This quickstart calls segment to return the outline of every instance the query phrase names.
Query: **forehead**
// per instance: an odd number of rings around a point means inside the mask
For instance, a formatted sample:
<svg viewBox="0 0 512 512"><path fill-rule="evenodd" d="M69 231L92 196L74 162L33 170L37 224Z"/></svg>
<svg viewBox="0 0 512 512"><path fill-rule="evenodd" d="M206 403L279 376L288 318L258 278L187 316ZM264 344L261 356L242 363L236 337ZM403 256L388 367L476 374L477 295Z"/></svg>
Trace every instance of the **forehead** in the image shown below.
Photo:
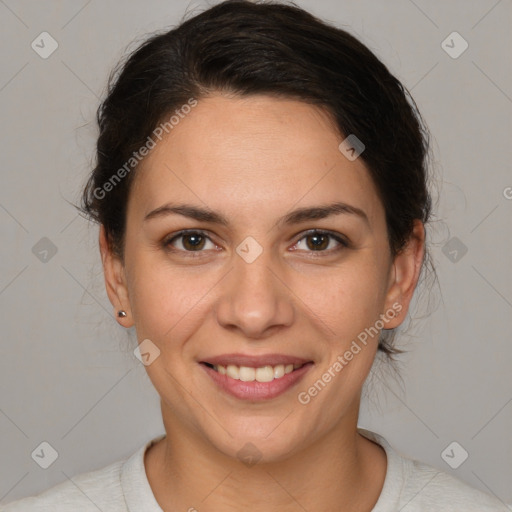
<svg viewBox="0 0 512 512"><path fill-rule="evenodd" d="M138 168L132 191L129 210L137 210L138 215L144 215L149 210L169 201L178 199L205 205L212 209L234 214L243 211L255 213L253 207L265 205L265 211L277 213L294 205L302 206L324 202L345 201L365 210L370 218L383 214L376 190L362 158L350 161L339 151L339 145L344 138L337 130L330 117L318 107L297 100L276 98L262 95L243 97L227 97L220 94L203 99L162 138Z"/></svg>

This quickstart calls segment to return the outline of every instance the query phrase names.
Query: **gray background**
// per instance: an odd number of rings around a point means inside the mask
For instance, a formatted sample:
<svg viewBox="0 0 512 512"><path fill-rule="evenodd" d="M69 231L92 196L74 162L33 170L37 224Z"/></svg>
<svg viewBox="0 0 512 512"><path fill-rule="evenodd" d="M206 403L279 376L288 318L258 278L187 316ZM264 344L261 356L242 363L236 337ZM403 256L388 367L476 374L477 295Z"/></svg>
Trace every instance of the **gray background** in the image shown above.
<svg viewBox="0 0 512 512"><path fill-rule="evenodd" d="M78 473L104 466L133 452L152 437L163 432L158 396L133 352L135 337L116 324L104 289L97 242L97 228L80 218L68 202L76 202L93 159L95 109L104 93L108 73L121 56L143 39L147 32L177 24L186 11L199 11L207 4L199 1L48 1L0 0L0 57L1 157L0 222L2 230L0 293L2 332L0 365L0 504L39 492ZM401 342L410 350L401 364L402 386L390 376L387 391L380 379L363 405L360 425L383 434L402 453L426 462L508 502L512 502L512 381L511 377L512 283L511 261L512 175L511 168L512 72L512 4L510 0L450 1L363 1L305 0L296 3L360 37L410 89L432 132L439 193L438 215L428 231L441 288L432 292L431 316L413 323ZM36 465L30 454L45 440L60 454L55 463L45 470ZM30 46L43 30L49 32L60 46L51 56L43 60ZM469 48L455 60L446 53L440 43L455 30L469 43ZM440 454L454 440L470 454L457 469L451 469ZM425 294L412 316L421 316L429 309ZM44 236L57 248L56 254L41 252L52 247Z"/></svg>

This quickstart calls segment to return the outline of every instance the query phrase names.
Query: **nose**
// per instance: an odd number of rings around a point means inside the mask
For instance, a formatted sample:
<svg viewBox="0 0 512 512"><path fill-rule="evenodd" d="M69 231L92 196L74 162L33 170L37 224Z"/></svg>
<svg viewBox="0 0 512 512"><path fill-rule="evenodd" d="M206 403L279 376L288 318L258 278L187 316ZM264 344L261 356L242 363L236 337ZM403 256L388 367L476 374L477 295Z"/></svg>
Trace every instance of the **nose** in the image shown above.
<svg viewBox="0 0 512 512"><path fill-rule="evenodd" d="M253 339L264 339L279 330L291 325L294 318L293 293L287 285L284 267L277 264L272 264L270 251L266 250L254 261L249 263L237 255L234 256L233 268L222 282L222 291L217 304L216 311L217 321L223 328L239 332L243 337Z"/></svg>

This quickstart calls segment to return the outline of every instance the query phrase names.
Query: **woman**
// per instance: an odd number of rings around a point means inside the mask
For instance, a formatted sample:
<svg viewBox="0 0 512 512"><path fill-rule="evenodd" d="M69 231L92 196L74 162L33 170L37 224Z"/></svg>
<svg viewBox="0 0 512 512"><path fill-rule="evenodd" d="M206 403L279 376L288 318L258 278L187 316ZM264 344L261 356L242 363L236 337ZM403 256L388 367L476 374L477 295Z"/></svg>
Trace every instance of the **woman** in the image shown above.
<svg viewBox="0 0 512 512"><path fill-rule="evenodd" d="M333 511L507 510L501 502L434 468L399 455L381 435L357 427L362 388L378 351L392 359L394 329L404 321L426 259L425 230L431 211L427 172L428 136L420 115L401 84L366 47L346 32L326 24L295 6L228 0L145 42L122 67L98 113L97 164L84 191L82 210L100 224L100 246L107 292L121 326L136 328L140 357L159 395L166 434L150 441L127 460L78 476L35 497L9 504L4 511L67 510L144 511Z"/></svg>

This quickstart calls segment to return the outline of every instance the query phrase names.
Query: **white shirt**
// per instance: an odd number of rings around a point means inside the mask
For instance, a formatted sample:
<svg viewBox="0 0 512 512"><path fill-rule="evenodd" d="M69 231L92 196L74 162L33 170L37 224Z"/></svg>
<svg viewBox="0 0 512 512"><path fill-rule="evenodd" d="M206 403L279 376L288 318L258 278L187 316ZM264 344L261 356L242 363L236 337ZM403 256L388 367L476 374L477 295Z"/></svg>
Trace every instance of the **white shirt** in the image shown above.
<svg viewBox="0 0 512 512"><path fill-rule="evenodd" d="M0 512L99 512L163 512L154 496L146 475L144 463L144 454L149 447L165 436L161 435L147 443L125 460L118 461L101 469L81 474L49 489L34 497L25 498L0 507ZM372 512L470 512L511 511L512 507L505 504L499 500L468 485L453 476L420 462L403 456L393 449L383 437L366 429L358 428L359 433L381 445L387 454L387 469L383 489ZM200 503L190 505L200 511Z"/></svg>

